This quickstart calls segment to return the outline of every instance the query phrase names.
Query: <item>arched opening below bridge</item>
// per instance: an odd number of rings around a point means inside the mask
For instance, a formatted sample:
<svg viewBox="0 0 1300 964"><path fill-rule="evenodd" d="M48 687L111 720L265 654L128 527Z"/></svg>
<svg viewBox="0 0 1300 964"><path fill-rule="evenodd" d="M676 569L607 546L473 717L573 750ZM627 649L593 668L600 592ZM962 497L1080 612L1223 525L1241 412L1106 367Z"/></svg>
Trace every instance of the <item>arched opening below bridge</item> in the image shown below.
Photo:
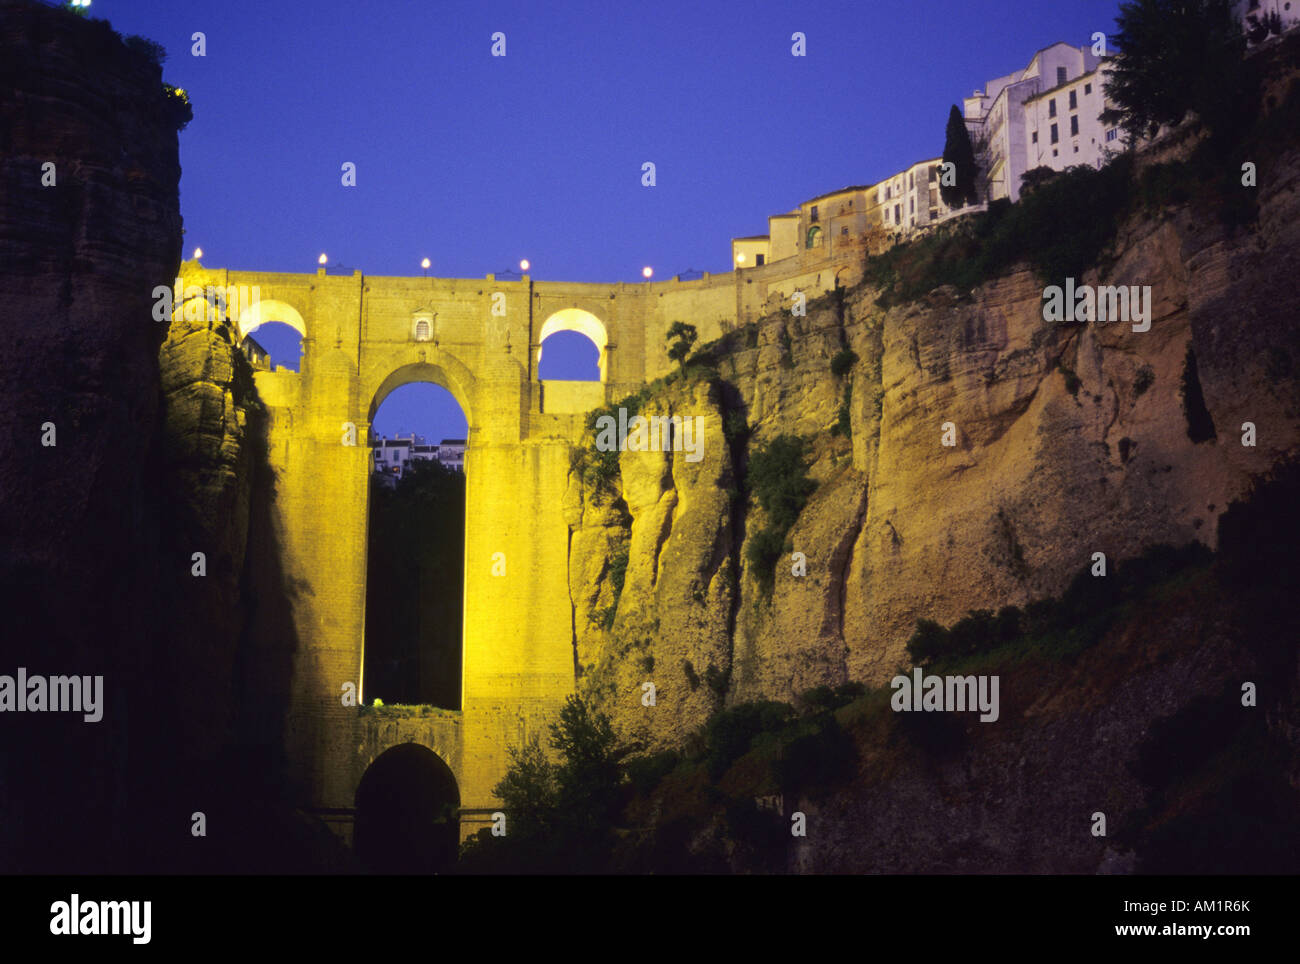
<svg viewBox="0 0 1300 964"><path fill-rule="evenodd" d="M435 752L420 744L406 743L390 748L372 762L361 779L355 798L354 848L358 857L371 872L389 874L426 874L443 872L455 862L459 845L459 789L453 772Z"/></svg>
<svg viewBox="0 0 1300 964"><path fill-rule="evenodd" d="M237 329L241 347L255 368L281 368L300 372L306 326L300 314L289 304L274 300L255 300L240 309L237 321ZM237 296L247 301L250 296L241 292ZM235 298L228 296L233 308Z"/></svg>
<svg viewBox="0 0 1300 964"><path fill-rule="evenodd" d="M576 308L569 308L553 313L543 324L537 336L538 344L536 363L537 380L606 381L608 337L604 324L592 313ZM583 340L595 349L595 373L591 372L590 367L575 368L575 364L582 366L581 352L588 350L582 347ZM549 341L553 344L545 364L543 362L543 347ZM570 373L576 370L587 372L587 377L576 377ZM549 355L557 356L558 366L552 364Z"/></svg>
<svg viewBox="0 0 1300 964"><path fill-rule="evenodd" d="M421 382L402 385L389 392L372 417L362 699L369 704L430 705L453 710L461 708L466 487L464 460L467 444L467 419L452 394L437 384Z"/></svg>
<svg viewBox="0 0 1300 964"><path fill-rule="evenodd" d="M246 335L240 343L245 355L256 370L260 369L300 371L302 352L302 337L292 326L277 322L268 322L258 327L255 334Z"/></svg>

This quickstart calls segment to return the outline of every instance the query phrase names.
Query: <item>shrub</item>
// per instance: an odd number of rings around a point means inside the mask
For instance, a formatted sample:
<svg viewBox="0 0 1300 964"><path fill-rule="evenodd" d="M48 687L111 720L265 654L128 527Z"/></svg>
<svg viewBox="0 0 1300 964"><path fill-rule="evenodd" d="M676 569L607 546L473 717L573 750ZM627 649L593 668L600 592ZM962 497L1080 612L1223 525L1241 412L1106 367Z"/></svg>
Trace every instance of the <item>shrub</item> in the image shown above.
<svg viewBox="0 0 1300 964"><path fill-rule="evenodd" d="M815 732L799 736L786 745L774 767L776 780L783 793L798 792L816 786L824 786L839 782L847 776L856 757L856 750L852 739L840 726L834 716L826 714L818 719L819 726Z"/></svg>
<svg viewBox="0 0 1300 964"><path fill-rule="evenodd" d="M161 67L167 57L165 48L159 43L137 35L125 37L124 43L127 48L146 57L153 65Z"/></svg>
<svg viewBox="0 0 1300 964"><path fill-rule="evenodd" d="M747 484L766 514L768 523L766 528L752 535L747 550L747 558L761 586L768 591L773 587L775 562L784 551L787 535L816 485L807 475L807 467L804 460L804 441L796 436L781 435L752 454L747 476Z"/></svg>
<svg viewBox="0 0 1300 964"><path fill-rule="evenodd" d="M751 538L746 549L747 560L761 583L765 585L774 584L775 565L784 552L785 534L770 528L755 533Z"/></svg>
<svg viewBox="0 0 1300 964"><path fill-rule="evenodd" d="M836 421L831 430L832 436L852 437L851 400L851 385L846 384L843 399L837 413Z"/></svg>
<svg viewBox="0 0 1300 964"><path fill-rule="evenodd" d="M629 545L623 544L612 555L609 562L609 577L613 590L614 602L616 606L624 585L630 556Z"/></svg>
<svg viewBox="0 0 1300 964"><path fill-rule="evenodd" d="M787 704L769 701L760 701L740 704L716 714L709 719L704 728L705 762L711 776L716 779L724 773L733 762L749 750L754 739L758 734L775 732L781 729L794 715L792 707Z"/></svg>
<svg viewBox="0 0 1300 964"><path fill-rule="evenodd" d="M864 684L856 682L850 682L833 687L824 685L812 688L799 695L799 701L803 706L814 712L831 712L854 701L864 695L866 691Z"/></svg>
<svg viewBox="0 0 1300 964"><path fill-rule="evenodd" d="M916 666L949 659L963 657L993 650L1019 636L1022 628L1022 614L1019 608L1008 605L995 614L989 610L972 611L947 630L931 620L918 620L917 629L907 643L907 651Z"/></svg>
<svg viewBox="0 0 1300 964"><path fill-rule="evenodd" d="M780 435L758 449L751 458L747 475L747 484L766 514L771 526L785 532L793 525L816 485L807 475L807 468L804 458L805 442L797 436Z"/></svg>
<svg viewBox="0 0 1300 964"><path fill-rule="evenodd" d="M170 120L178 131L183 130L193 118L193 110L186 91L164 83L163 88Z"/></svg>
<svg viewBox="0 0 1300 964"><path fill-rule="evenodd" d="M680 762L680 756L676 751L666 750L651 755L629 758L624 765L624 769L635 792L644 795L649 794Z"/></svg>
<svg viewBox="0 0 1300 964"><path fill-rule="evenodd" d="M835 377L840 378L847 374L858 360L858 356L851 349L843 348L831 358L830 367L832 373Z"/></svg>
<svg viewBox="0 0 1300 964"><path fill-rule="evenodd" d="M666 339L669 344L668 355L670 359L678 362L680 366L684 368L686 359L698 337L696 327L679 321L675 321L668 329Z"/></svg>

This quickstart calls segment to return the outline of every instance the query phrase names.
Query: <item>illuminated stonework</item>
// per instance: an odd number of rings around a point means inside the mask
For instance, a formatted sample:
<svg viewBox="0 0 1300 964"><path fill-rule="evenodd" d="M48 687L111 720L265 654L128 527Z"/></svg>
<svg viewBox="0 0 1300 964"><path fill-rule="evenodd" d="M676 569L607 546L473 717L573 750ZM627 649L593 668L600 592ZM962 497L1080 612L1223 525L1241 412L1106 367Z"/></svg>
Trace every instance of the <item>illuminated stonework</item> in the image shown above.
<svg viewBox="0 0 1300 964"><path fill-rule="evenodd" d="M368 765L392 746L413 741L433 750L452 769L459 788L465 836L482 827L497 804L490 791L507 769L507 747L544 730L574 686L573 628L567 581L568 526L562 508L570 477L570 447L581 435L586 411L628 394L669 369L664 333L673 319L692 317L704 342L733 327L749 293L732 273L698 281L643 284L569 284L523 280L404 278L224 271L187 261L182 267L183 285L256 285L261 297L237 319L241 337L270 321L286 322L304 335L301 371L255 371L257 390L269 413L269 458L276 477L275 523L297 639L285 751L307 807L339 817L335 827L348 837L355 794ZM414 381L429 381L450 390L468 419L462 710L405 718L343 705L344 684L357 684L364 702L363 656L371 418L391 390ZM601 382L538 382L535 371L543 338L568 329L590 337L600 351Z"/></svg>

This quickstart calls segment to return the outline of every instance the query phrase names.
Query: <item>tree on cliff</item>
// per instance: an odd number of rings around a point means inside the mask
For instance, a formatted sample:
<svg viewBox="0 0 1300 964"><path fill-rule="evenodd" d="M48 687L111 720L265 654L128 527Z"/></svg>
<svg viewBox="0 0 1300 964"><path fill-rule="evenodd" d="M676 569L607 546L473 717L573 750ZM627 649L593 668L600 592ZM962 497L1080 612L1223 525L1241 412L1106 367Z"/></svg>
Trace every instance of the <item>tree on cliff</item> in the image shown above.
<svg viewBox="0 0 1300 964"><path fill-rule="evenodd" d="M1133 145L1137 138L1154 136L1162 125L1176 125L1192 110L1213 133L1228 134L1239 120L1249 120L1251 114L1244 58L1246 41L1230 0L1130 0L1121 6L1112 40L1119 51L1111 61L1111 73L1106 85L1106 97L1117 106L1102 113L1103 122L1121 124Z"/></svg>
<svg viewBox="0 0 1300 964"><path fill-rule="evenodd" d="M462 856L462 870L469 872L596 873L609 871L614 849L614 826L619 814L623 773L622 759L631 748L619 746L608 717L591 709L580 697L570 695L561 709L559 721L550 725L550 745L559 754L559 763L550 761L535 736L521 747L509 749L511 762L505 776L492 790L502 801L508 823L505 836L495 837L486 829L466 843Z"/></svg>
<svg viewBox="0 0 1300 964"><path fill-rule="evenodd" d="M962 113L957 106L952 105L947 123L944 149L942 158L944 166L940 171L940 196L951 209L978 202L976 183L978 171L974 150Z"/></svg>
<svg viewBox="0 0 1300 964"><path fill-rule="evenodd" d="M696 327L679 321L674 321L668 330L666 337L669 346L667 354L670 359L678 362L679 368L684 368L686 358L698 337Z"/></svg>

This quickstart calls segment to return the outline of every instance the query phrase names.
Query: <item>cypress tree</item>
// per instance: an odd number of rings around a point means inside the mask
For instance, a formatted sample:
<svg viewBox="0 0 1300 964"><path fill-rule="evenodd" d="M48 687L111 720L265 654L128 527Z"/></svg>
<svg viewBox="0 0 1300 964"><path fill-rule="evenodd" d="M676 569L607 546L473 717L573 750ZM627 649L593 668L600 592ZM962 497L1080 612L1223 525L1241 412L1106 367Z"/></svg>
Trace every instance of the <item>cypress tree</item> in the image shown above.
<svg viewBox="0 0 1300 964"><path fill-rule="evenodd" d="M961 111L953 104L947 123L943 163L955 165L955 184L945 184L941 168L940 193L943 200L951 209L977 202L976 179L978 171L971 141Z"/></svg>

